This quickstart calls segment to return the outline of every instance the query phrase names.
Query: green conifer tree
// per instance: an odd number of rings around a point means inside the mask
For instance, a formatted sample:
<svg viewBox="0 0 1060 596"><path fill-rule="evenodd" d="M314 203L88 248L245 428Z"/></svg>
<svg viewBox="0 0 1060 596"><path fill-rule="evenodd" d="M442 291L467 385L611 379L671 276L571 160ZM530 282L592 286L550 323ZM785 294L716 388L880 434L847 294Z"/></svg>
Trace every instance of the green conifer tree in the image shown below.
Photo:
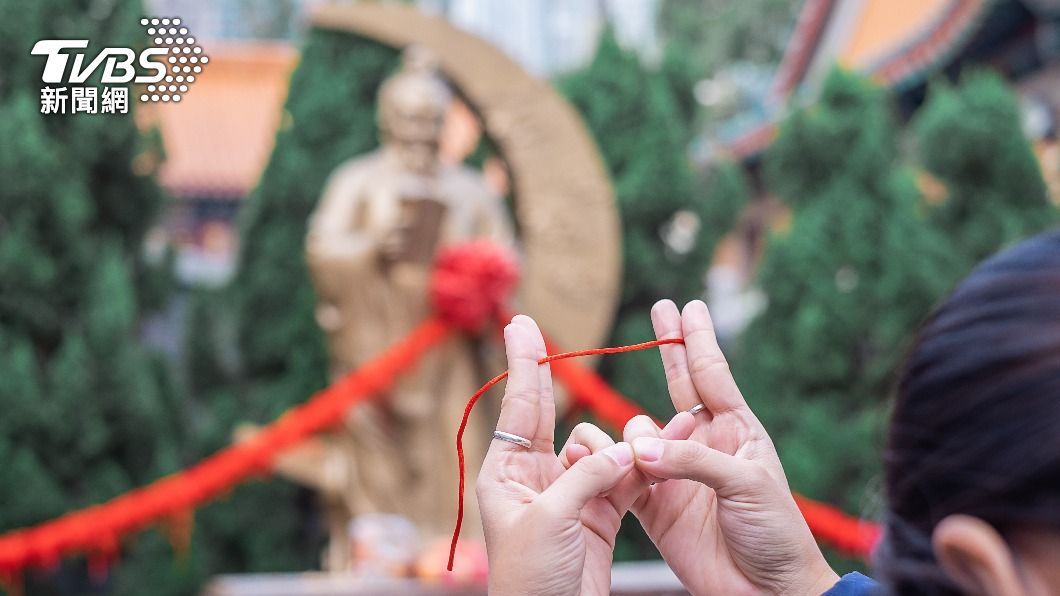
<svg viewBox="0 0 1060 596"><path fill-rule="evenodd" d="M181 462L176 448L173 394L157 358L139 345L137 333L146 304L165 300L147 300L141 285L151 276L142 256L142 238L162 205L163 196L149 175L133 170L134 157L147 149L131 115L42 115L39 100L43 59L27 55L37 40L47 38L90 38L94 47L144 45L139 2L122 1L90 6L48 1L26 3L1 0L0 11L0 153L0 261L0 504L0 532L35 524L70 510L101 502L177 469ZM81 559L73 558L56 570L35 571L27 577L29 594L84 591L90 586ZM168 575L174 564L171 549L144 549L146 541L166 542L156 533L142 543L130 542L122 554L135 565L148 563ZM98 73L85 84L100 85ZM115 582L126 571L115 569Z"/></svg>
<svg viewBox="0 0 1060 596"><path fill-rule="evenodd" d="M955 248L970 265L991 254L1002 246L1048 227L1056 221L1057 209L1049 202L1038 162L1022 132L1019 106L1016 97L997 74L989 71L975 71L965 74L957 87L944 82L932 86L928 100L918 113L913 124L921 161L927 169L942 180L948 189L948 195L942 204L932 210L932 220L951 239Z"/></svg>
<svg viewBox="0 0 1060 596"><path fill-rule="evenodd" d="M384 78L399 65L397 51L365 39L333 31L313 30L307 39L299 68L294 72L284 113L285 122L259 186L247 202L241 224L242 251L232 294L238 314L238 344L246 377L252 381L255 402L261 403L262 415L274 415L324 386L327 379L327 360L323 339L313 315L316 299L303 256L307 220L320 195L327 177L339 163L376 147L379 142L375 118L376 94Z"/></svg>
<svg viewBox="0 0 1060 596"><path fill-rule="evenodd" d="M622 225L624 269L621 295L614 329L608 345L630 344L654 337L648 312L658 299L669 298L682 302L703 296L706 276L716 242L730 229L749 196L741 171L730 164L715 170L703 186L692 169L686 149L694 116L687 97L675 102L674 92L683 89L690 91L691 79L682 60L671 54L661 73L646 69L636 54L620 47L612 31L605 28L593 59L587 66L560 79L559 88L577 108L597 142L614 185ZM657 352L635 352L602 361L601 372L613 386L659 417L668 418L673 411ZM616 545L616 560L658 556L636 521L627 521ZM679 247L666 241L669 226L681 212L699 222L692 244Z"/></svg>
<svg viewBox="0 0 1060 596"><path fill-rule="evenodd" d="M828 77L818 104L794 112L782 125L779 136L765 158L769 185L794 211L790 228L770 236L758 280L768 299L768 307L745 332L735 364L738 379L774 437L794 489L858 513L864 509L863 494L879 467L880 424L895 367L913 330L957 276L943 241L927 223L922 202L909 170L898 164L896 130L884 92L856 75L836 70Z"/></svg>
<svg viewBox="0 0 1060 596"><path fill-rule="evenodd" d="M670 79L645 67L636 54L621 47L610 29L605 29L590 65L559 80L559 87L581 113L602 154L614 184L623 231L623 284L612 344L632 343L653 337L649 316L651 305L662 297L683 301L703 296L705 275L717 241L730 228L748 196L742 182L729 168L710 183L737 184L730 192L709 195L698 186L686 149L687 125L671 93ZM602 362L602 371L615 387L661 417L672 411L656 353L633 353ZM665 242L666 230L676 214L683 211L693 214L700 224L693 245L676 250ZM724 193L724 203L717 197Z"/></svg>

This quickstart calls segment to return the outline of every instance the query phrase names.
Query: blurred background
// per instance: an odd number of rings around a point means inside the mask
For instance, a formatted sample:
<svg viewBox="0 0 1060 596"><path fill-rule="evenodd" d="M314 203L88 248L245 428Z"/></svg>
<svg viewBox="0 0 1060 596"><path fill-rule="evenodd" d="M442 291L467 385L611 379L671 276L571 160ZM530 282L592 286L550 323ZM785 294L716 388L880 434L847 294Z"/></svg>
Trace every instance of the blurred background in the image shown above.
<svg viewBox="0 0 1060 596"><path fill-rule="evenodd" d="M1060 1L1052 0L424 0L402 3L484 39L573 105L604 160L621 226L622 280L615 295L601 297L602 309L618 305L606 346L650 340L648 310L659 298L707 299L738 382L776 442L794 490L867 519L878 515L881 437L895 369L917 324L975 262L1018 239L1056 224L1060 199L1060 156L1056 141L1060 96ZM378 146L376 91L400 64L400 51L371 38L314 24L313 14L336 3L319 0L37 0L0 0L0 343L0 532L26 527L107 499L183 468L229 444L240 422L267 423L328 383L328 354L314 315L314 292L303 257L306 223L330 172L347 159ZM18 590L30 594L195 594L214 575L319 570L327 531L314 493L285 479L260 477L184 518L121 541L120 556L99 571L85 556L32 566ZM40 114L41 58L28 53L37 39L86 37L105 45L142 47L141 15L178 15L197 36L211 61L181 105L135 104L129 116L59 117ZM518 202L515 173L472 104L457 88L441 141L441 160L478 170L495 194ZM600 360L597 369L616 389L662 419L672 412L657 354L644 352ZM618 561L659 558L632 519L615 547ZM570 411L561 422L561 434L592 412ZM865 564L831 553L838 564L851 568Z"/></svg>

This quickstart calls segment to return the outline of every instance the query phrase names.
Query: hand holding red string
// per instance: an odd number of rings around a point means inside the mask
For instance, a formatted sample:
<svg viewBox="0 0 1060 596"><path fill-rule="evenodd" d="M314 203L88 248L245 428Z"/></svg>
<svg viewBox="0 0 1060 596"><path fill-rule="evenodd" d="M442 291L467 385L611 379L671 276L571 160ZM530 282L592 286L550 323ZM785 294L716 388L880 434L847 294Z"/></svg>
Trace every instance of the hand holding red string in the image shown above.
<svg viewBox="0 0 1060 596"><path fill-rule="evenodd" d="M689 303L681 314L671 301L661 301L652 309L652 319L658 339L683 338L684 343L660 346L671 398L679 413L662 431L646 415L633 418L626 426L623 438L635 447L639 485L620 484L611 497L628 503L668 564L693 595L754 593L821 594L838 579L823 557L793 499L772 441L741 395L717 343L707 306L699 300ZM576 462L601 444L575 441L578 445L565 449L566 460ZM701 403L707 408L693 417L686 411ZM651 479L670 479L650 486Z"/></svg>
<svg viewBox="0 0 1060 596"><path fill-rule="evenodd" d="M477 489L489 558L489 591L490 595L529 594L542 595L609 594L613 543L625 510L618 511L603 495L632 471L632 450L626 442L612 445L584 458L567 470L554 452L555 407L549 366L537 362L546 355L542 335L533 320L520 314L504 329L509 375L497 429L532 440L531 449L494 439L478 476Z"/></svg>

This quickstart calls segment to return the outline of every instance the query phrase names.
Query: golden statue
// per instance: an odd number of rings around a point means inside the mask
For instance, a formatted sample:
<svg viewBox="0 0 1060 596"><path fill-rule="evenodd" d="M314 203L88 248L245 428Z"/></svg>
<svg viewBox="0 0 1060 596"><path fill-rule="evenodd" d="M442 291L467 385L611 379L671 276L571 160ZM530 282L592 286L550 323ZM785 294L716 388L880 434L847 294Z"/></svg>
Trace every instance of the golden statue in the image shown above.
<svg viewBox="0 0 1060 596"><path fill-rule="evenodd" d="M438 73L429 53L412 47L405 53L402 69L383 84L378 97L382 148L341 164L330 177L316 211L311 216L305 254L319 300L315 317L327 336L333 379L355 368L404 336L431 315L428 285L433 257L439 246L485 238L509 247L513 242L511 226L501 199L486 186L480 174L463 166L442 163L438 151L443 121L452 97ZM457 334L431 351L384 396L350 409L343 432L331 434L280 457L277 471L319 491L326 503L331 539L325 564L332 571L350 569L349 522L356 516L368 513L396 513L412 521L426 540L450 534L456 513L457 465L453 439L467 399L483 381L502 369L501 346L492 336L480 340ZM497 410L484 407L475 413L466 442L469 487L485 454ZM467 537L481 533L476 501L468 498Z"/></svg>

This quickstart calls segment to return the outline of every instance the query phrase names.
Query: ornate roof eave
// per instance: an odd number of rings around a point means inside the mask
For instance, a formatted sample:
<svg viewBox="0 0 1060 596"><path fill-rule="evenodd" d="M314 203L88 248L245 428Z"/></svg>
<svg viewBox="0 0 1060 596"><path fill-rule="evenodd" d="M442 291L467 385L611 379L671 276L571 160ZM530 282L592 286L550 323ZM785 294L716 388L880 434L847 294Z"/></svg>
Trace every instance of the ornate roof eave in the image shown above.
<svg viewBox="0 0 1060 596"><path fill-rule="evenodd" d="M922 82L929 74L948 63L971 36L977 31L995 0L952 0L950 4L920 33L895 50L871 62L866 71L873 79L892 88L903 90Z"/></svg>
<svg viewBox="0 0 1060 596"><path fill-rule="evenodd" d="M820 40L829 22L833 10L840 0L807 0L799 16L774 80L772 93L775 98L785 98L801 83L812 62Z"/></svg>
<svg viewBox="0 0 1060 596"><path fill-rule="evenodd" d="M860 70L880 83L897 90L908 89L923 81L932 72L948 63L971 36L975 33L987 14L987 9L997 0L950 0L950 4L916 35L894 50L886 53ZM788 102L800 86L813 63L819 42L824 36L832 16L841 0L808 0L798 19L787 50L774 80L773 90L774 102ZM734 158L744 160L759 153L772 142L777 132L777 121L772 121L760 125L726 144L726 152Z"/></svg>

